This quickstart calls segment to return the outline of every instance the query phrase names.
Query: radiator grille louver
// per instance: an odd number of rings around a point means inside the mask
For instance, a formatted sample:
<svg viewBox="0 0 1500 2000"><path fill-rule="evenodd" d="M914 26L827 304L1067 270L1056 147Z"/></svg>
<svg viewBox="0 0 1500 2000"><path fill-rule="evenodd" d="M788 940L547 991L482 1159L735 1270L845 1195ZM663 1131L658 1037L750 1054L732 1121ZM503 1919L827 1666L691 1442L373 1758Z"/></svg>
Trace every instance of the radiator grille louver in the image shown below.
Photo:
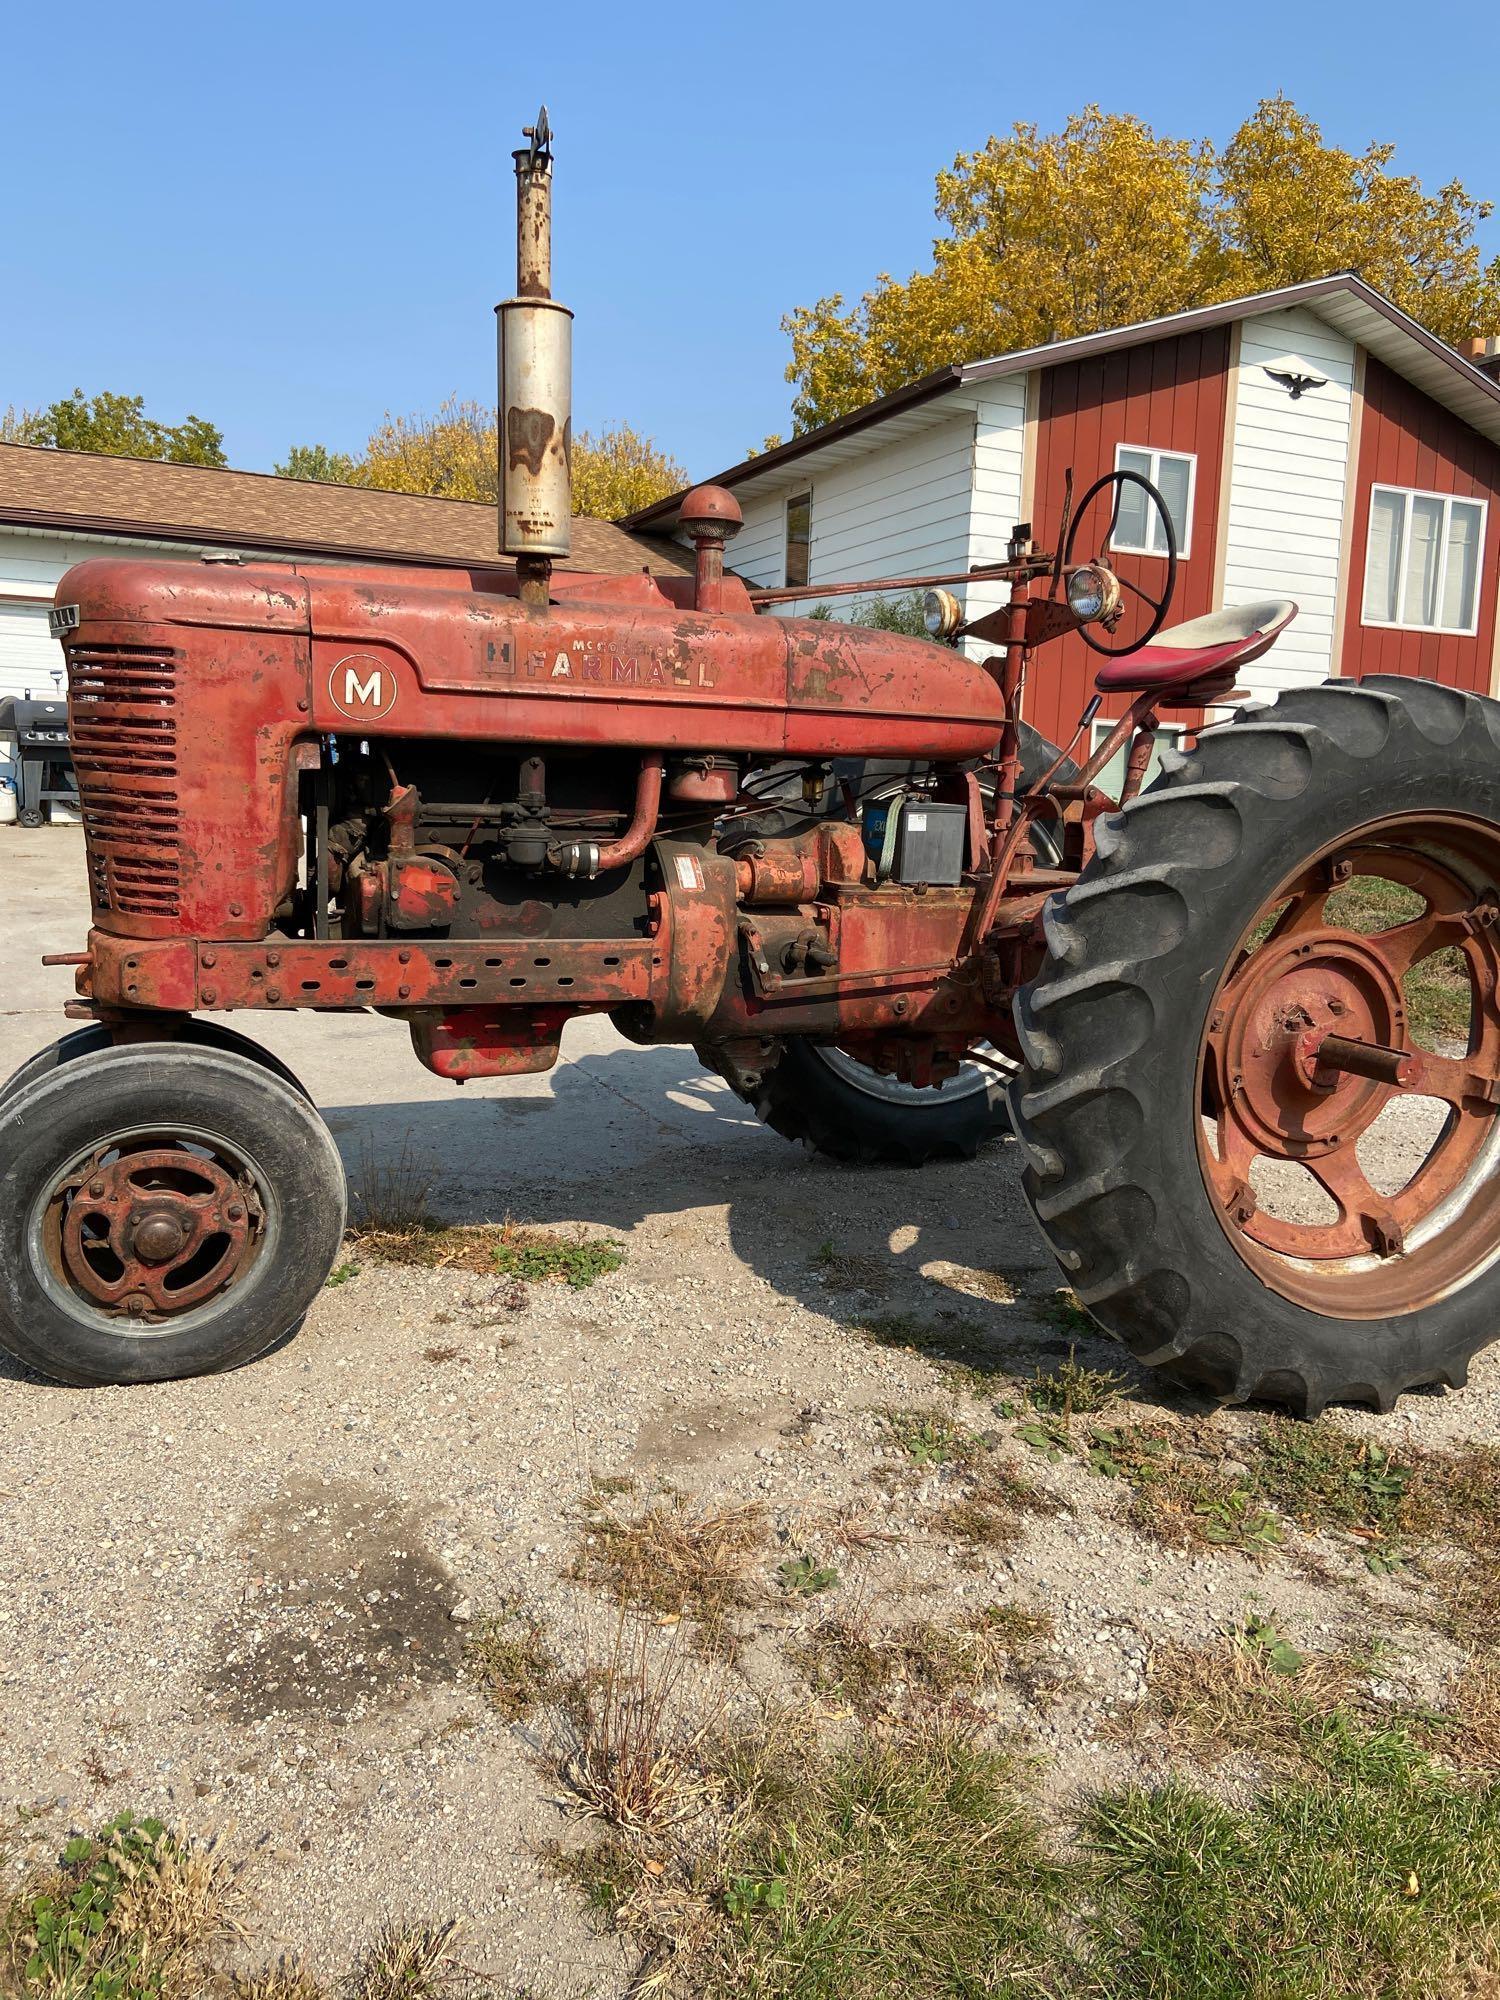
<svg viewBox="0 0 1500 2000"><path fill-rule="evenodd" d="M181 839L177 777L177 655L156 648L96 645L68 647L70 730L96 910L169 919L179 914Z"/></svg>

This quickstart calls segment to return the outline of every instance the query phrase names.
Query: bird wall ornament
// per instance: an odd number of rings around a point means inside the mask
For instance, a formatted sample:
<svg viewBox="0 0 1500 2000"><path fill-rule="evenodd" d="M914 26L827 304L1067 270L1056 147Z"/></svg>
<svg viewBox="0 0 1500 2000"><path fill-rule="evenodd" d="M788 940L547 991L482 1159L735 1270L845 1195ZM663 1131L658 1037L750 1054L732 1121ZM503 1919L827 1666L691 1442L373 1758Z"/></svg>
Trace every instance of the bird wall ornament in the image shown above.
<svg viewBox="0 0 1500 2000"><path fill-rule="evenodd" d="M1292 401L1299 400L1305 392L1327 386L1327 379L1312 374L1266 366L1264 370L1268 377L1286 388Z"/></svg>

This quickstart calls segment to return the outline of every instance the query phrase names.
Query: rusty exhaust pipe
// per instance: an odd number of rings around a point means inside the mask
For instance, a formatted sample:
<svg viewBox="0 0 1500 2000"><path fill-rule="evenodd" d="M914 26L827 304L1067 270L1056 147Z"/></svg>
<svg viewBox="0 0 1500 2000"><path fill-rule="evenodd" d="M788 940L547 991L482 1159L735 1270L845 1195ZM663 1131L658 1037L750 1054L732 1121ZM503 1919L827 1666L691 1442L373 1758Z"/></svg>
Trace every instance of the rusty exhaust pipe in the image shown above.
<svg viewBox="0 0 1500 2000"><path fill-rule="evenodd" d="M500 552L515 557L521 600L534 610L547 608L553 559L571 553L571 310L551 298L551 134L545 105L532 126L523 129L528 144L513 153L517 185L517 295L496 306L498 325Z"/></svg>

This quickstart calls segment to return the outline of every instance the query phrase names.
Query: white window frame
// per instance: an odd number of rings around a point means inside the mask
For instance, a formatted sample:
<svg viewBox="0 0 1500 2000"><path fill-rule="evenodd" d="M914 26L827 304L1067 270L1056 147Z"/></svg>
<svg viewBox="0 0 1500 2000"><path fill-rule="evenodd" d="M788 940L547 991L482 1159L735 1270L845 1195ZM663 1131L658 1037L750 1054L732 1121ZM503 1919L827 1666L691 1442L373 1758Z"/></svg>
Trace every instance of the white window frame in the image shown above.
<svg viewBox="0 0 1500 2000"><path fill-rule="evenodd" d="M784 496L782 512L782 557L783 587L811 589L812 512L813 508L813 488L810 482L807 486L795 487ZM791 546L789 520L791 506L804 498L807 504L808 514L808 539L806 545L808 560L808 577L801 585L794 584L788 574L788 559Z"/></svg>
<svg viewBox="0 0 1500 2000"><path fill-rule="evenodd" d="M1121 453L1132 452L1149 458L1150 468L1145 475L1154 486L1160 487L1158 473L1161 459L1168 458L1186 461L1188 468L1186 515L1183 539L1177 550L1178 561L1186 560L1190 556L1196 489L1197 453L1124 442L1116 445L1114 470L1126 470L1121 464ZM1111 538L1110 551L1166 561L1165 551L1138 547L1119 542Z"/></svg>
<svg viewBox="0 0 1500 2000"><path fill-rule="evenodd" d="M1478 496L1396 486L1385 482L1372 482L1370 489L1364 569L1361 581L1361 625L1373 629L1400 630L1439 636L1476 636L1479 628L1484 582L1488 500ZM1475 581L1473 622L1463 626L1412 623L1404 617L1407 582L1407 557L1411 501L1420 498L1443 502L1443 518L1439 544L1440 562L1436 583L1436 599L1441 604L1445 590L1450 512L1453 503L1479 508L1478 565ZM1391 620L1374 617L1365 611L1375 519L1374 501L1377 494L1393 495L1403 500L1400 540L1395 558L1398 583L1398 616Z"/></svg>

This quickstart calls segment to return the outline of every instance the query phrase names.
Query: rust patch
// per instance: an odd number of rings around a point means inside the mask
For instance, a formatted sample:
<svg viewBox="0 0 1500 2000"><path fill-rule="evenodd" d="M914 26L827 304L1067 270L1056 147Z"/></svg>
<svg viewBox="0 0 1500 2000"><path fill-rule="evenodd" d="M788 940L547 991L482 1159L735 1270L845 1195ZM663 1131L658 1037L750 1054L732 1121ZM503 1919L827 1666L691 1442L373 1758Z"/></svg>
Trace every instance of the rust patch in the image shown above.
<svg viewBox="0 0 1500 2000"><path fill-rule="evenodd" d="M523 464L534 477L541 474L548 449L556 429L555 418L543 409L514 407L506 411L508 464L513 468Z"/></svg>

